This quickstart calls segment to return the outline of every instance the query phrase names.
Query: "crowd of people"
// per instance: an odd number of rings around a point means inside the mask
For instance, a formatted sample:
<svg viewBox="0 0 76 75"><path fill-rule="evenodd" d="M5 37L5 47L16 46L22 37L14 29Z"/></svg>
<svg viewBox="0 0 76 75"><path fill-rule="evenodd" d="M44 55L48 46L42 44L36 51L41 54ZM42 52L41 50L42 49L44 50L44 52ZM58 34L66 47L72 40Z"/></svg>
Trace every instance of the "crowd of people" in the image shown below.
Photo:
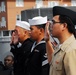
<svg viewBox="0 0 76 75"><path fill-rule="evenodd" d="M11 41L10 43L11 49L10 51L12 52L13 56L9 56L11 55L5 57L4 62L5 65L1 64L0 69L1 72L9 69L11 73L11 75L76 75L75 70L76 72L76 45L76 36L75 32L76 18L76 12L66 8L58 6L54 6L52 12L53 10L53 17L51 21L48 21L48 17L36 16L31 19L28 19L28 23L27 21L17 21L16 24L15 28L12 33ZM58 38L59 42L59 44L52 43L50 36ZM9 59L11 59L11 60L8 64ZM9 68L8 66L9 64Z"/></svg>

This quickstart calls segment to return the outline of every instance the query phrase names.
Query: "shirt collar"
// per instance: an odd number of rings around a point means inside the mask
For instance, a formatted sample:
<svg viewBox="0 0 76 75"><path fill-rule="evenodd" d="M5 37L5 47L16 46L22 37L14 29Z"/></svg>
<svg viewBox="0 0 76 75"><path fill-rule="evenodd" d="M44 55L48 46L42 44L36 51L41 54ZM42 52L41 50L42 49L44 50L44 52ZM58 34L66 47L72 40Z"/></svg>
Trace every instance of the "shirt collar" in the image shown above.
<svg viewBox="0 0 76 75"><path fill-rule="evenodd" d="M61 50L63 50L64 51L69 44L72 43L73 39L74 41L75 39L74 35L71 36L64 42L63 43L61 46Z"/></svg>

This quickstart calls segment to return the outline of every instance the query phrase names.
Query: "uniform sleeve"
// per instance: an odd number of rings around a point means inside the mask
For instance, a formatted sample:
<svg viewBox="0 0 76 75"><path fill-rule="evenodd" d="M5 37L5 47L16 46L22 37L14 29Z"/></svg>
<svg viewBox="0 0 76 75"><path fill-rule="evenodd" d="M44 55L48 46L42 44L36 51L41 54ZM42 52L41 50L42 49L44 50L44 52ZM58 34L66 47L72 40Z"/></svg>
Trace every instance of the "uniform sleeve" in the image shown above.
<svg viewBox="0 0 76 75"><path fill-rule="evenodd" d="M19 52L21 45L21 43L19 43L15 45L14 44L10 45L11 47L10 53L11 52L12 52L14 56L15 54L15 53Z"/></svg>
<svg viewBox="0 0 76 75"><path fill-rule="evenodd" d="M49 75L49 68L50 68L49 64L46 64L46 65L42 67L42 75Z"/></svg>
<svg viewBox="0 0 76 75"><path fill-rule="evenodd" d="M65 54L64 62L64 66L66 75L76 75L76 50L73 50Z"/></svg>
<svg viewBox="0 0 76 75"><path fill-rule="evenodd" d="M43 50L42 59L42 75L49 75L49 63L48 62L46 50Z"/></svg>

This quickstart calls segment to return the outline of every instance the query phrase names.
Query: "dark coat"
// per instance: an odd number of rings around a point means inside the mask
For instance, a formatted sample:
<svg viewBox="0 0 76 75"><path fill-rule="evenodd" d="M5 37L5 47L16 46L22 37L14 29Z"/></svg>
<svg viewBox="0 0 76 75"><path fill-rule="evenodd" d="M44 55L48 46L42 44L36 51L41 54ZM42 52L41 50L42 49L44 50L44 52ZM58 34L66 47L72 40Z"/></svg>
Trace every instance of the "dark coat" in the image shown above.
<svg viewBox="0 0 76 75"><path fill-rule="evenodd" d="M4 66L1 60L0 63L0 71L3 71L4 70Z"/></svg>
<svg viewBox="0 0 76 75"><path fill-rule="evenodd" d="M46 49L46 45L44 40L43 40L40 42L36 45L35 46L36 43L33 44L31 51L32 51L29 57L28 68L27 72L29 73L26 75L49 75L49 66L47 58Z"/></svg>
<svg viewBox="0 0 76 75"><path fill-rule="evenodd" d="M13 70L13 66L12 66L8 68L6 67L0 62L0 75L14 75Z"/></svg>
<svg viewBox="0 0 76 75"><path fill-rule="evenodd" d="M33 41L31 39L28 39L24 41L20 47L17 47L17 45L13 45L13 46L11 45L12 48L11 48L11 51L13 54L14 55L14 60L15 62L14 62L14 73L15 73L15 75L26 75L26 67L25 67L25 62L26 62L27 58L29 55L30 54L30 51L33 44ZM13 47L14 46L14 47Z"/></svg>

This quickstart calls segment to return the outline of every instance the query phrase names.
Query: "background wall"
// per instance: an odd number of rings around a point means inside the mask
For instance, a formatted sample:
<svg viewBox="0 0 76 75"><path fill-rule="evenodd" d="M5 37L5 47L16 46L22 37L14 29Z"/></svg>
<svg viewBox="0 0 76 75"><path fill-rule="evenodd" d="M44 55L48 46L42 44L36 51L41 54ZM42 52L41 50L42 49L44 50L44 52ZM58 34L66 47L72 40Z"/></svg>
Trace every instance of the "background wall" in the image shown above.
<svg viewBox="0 0 76 75"><path fill-rule="evenodd" d="M9 54L13 55L12 54L10 51L10 37L9 40L1 41L0 44L0 61L3 61L4 57Z"/></svg>

